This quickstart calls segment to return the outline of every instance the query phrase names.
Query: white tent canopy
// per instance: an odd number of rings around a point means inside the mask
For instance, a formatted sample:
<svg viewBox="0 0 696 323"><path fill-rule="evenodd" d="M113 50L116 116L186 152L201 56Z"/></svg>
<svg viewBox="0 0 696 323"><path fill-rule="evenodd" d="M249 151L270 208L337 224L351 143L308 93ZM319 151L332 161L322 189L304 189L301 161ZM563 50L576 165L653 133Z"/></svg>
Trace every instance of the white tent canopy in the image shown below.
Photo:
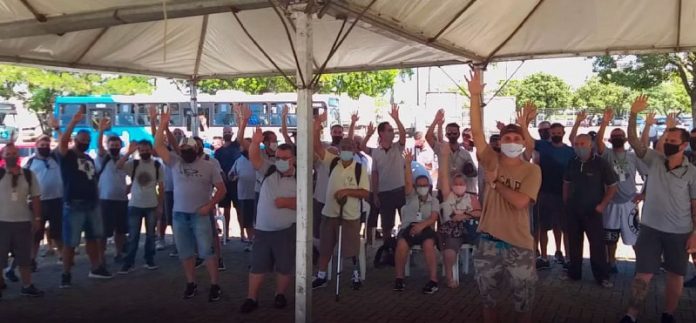
<svg viewBox="0 0 696 323"><path fill-rule="evenodd" d="M348 71L505 60L614 53L675 51L696 48L696 33L686 31L696 30L696 0L450 0L324 0L319 19L313 19L315 70L321 66L346 18L345 33L355 17L369 8L326 66L328 71ZM0 61L5 62L90 70L146 74L181 78L202 77L228 77L279 74L243 31L232 11L237 11L241 23L278 66L289 75L297 68L282 22L268 0L201 0L197 1L163 0L0 0ZM288 19L291 36L294 25Z"/></svg>

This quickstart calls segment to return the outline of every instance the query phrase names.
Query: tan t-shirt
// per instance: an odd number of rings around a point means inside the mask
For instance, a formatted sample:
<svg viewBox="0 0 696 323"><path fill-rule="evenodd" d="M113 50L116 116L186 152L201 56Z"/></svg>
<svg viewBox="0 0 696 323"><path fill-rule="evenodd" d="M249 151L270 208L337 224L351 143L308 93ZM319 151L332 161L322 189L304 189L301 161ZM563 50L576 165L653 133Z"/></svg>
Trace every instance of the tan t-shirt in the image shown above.
<svg viewBox="0 0 696 323"><path fill-rule="evenodd" d="M499 239L518 247L526 249L533 250L534 239L531 233L529 213L528 208L518 209L502 197L502 195L487 185L485 194L486 198L484 202L483 211L479 226L479 231L488 233ZM512 167L498 167L499 155L489 147L481 155L481 161L486 169L498 169L498 185L504 185L528 196L535 202L541 183L541 170L537 165L524 161L520 165Z"/></svg>

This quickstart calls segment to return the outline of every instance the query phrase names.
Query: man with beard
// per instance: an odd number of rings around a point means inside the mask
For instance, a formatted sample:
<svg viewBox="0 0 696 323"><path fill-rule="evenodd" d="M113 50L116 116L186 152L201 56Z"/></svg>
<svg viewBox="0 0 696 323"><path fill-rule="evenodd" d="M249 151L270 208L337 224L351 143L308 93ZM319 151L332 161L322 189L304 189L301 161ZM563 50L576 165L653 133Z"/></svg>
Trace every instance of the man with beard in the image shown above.
<svg viewBox="0 0 696 323"><path fill-rule="evenodd" d="M143 218L145 221L146 234L145 247L145 269L154 270L159 267L154 263L155 247L155 229L157 221L157 216L162 214L163 200L163 186L160 162L152 159L152 143L147 140L142 140L136 144L130 143L127 154L117 161L117 167L125 171L131 177L131 199L129 203L128 228L129 228L127 250L123 265L118 274L127 274L134 269L134 263L140 240L140 234ZM141 159L128 159L137 150Z"/></svg>
<svg viewBox="0 0 696 323"><path fill-rule="evenodd" d="M234 133L231 127L223 127L223 145L214 152L215 159L219 162L223 172L223 179L225 182L227 193L226 197L222 200L218 206L222 208L225 219L226 225L229 231L229 227L231 215L231 207L237 209L239 208L237 194L237 183L228 178L227 176L235 162L241 155L241 151L239 142L232 139L234 134ZM223 237L227 239L229 236L229 232L225 232L224 231ZM240 212L237 212L240 225L243 221L240 217ZM244 240L244 230L241 230L242 234L242 240Z"/></svg>
<svg viewBox="0 0 696 323"><path fill-rule="evenodd" d="M71 269L74 263L75 248L79 246L82 234L84 230L86 242L86 249L91 265L90 278L109 279L113 277L103 265L103 251L100 247L98 241L103 238L104 231L102 217L97 208L98 197L97 174L93 159L85 153L89 148L91 140L89 130L79 130L75 136L73 148L69 149L68 145L75 126L83 120L85 108L81 108L73 117L60 138L58 152L60 167L64 185L63 254L63 272L61 278L60 288L71 288Z"/></svg>

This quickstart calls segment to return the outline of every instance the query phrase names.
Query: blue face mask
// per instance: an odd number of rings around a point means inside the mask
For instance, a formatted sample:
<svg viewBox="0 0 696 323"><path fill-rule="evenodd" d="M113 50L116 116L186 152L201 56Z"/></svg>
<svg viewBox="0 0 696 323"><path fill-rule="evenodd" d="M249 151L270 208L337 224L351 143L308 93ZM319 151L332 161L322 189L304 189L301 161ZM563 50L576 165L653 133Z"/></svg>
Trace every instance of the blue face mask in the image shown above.
<svg viewBox="0 0 696 323"><path fill-rule="evenodd" d="M581 159L583 159L584 160L589 158L590 157L591 149L589 148L584 148L576 147L575 150L576 155Z"/></svg>
<svg viewBox="0 0 696 323"><path fill-rule="evenodd" d="M275 161L275 163L276 168L279 172L283 173L287 172L290 168L290 162L286 160L279 160L281 159Z"/></svg>
<svg viewBox="0 0 696 323"><path fill-rule="evenodd" d="M349 161L353 160L353 152L351 151L341 151L340 153L340 157L342 161Z"/></svg>

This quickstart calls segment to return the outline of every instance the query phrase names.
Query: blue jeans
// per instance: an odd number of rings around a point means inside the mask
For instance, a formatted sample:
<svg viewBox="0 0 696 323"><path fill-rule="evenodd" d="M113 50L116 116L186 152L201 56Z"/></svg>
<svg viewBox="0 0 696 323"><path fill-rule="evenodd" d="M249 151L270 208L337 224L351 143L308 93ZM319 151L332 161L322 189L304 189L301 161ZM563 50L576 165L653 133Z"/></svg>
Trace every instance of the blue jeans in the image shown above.
<svg viewBox="0 0 696 323"><path fill-rule="evenodd" d="M180 260L184 260L196 256L205 259L214 255L212 244L213 234L210 215L201 215L194 213L174 212L173 219L173 229Z"/></svg>
<svg viewBox="0 0 696 323"><path fill-rule="evenodd" d="M65 200L62 223L63 231L63 241L66 247L74 247L79 246L83 230L86 240L97 240L103 238L103 223L102 216L97 207L96 201L76 200L71 201Z"/></svg>
<svg viewBox="0 0 696 323"><path fill-rule="evenodd" d="M124 260L124 265L133 265L135 260L139 244L142 221L143 217L145 220L146 233L145 248L145 259L147 263L153 263L155 252L155 240L156 238L155 231L157 220L155 214L155 208L147 208L129 207L128 224L129 232L127 246L127 253Z"/></svg>

